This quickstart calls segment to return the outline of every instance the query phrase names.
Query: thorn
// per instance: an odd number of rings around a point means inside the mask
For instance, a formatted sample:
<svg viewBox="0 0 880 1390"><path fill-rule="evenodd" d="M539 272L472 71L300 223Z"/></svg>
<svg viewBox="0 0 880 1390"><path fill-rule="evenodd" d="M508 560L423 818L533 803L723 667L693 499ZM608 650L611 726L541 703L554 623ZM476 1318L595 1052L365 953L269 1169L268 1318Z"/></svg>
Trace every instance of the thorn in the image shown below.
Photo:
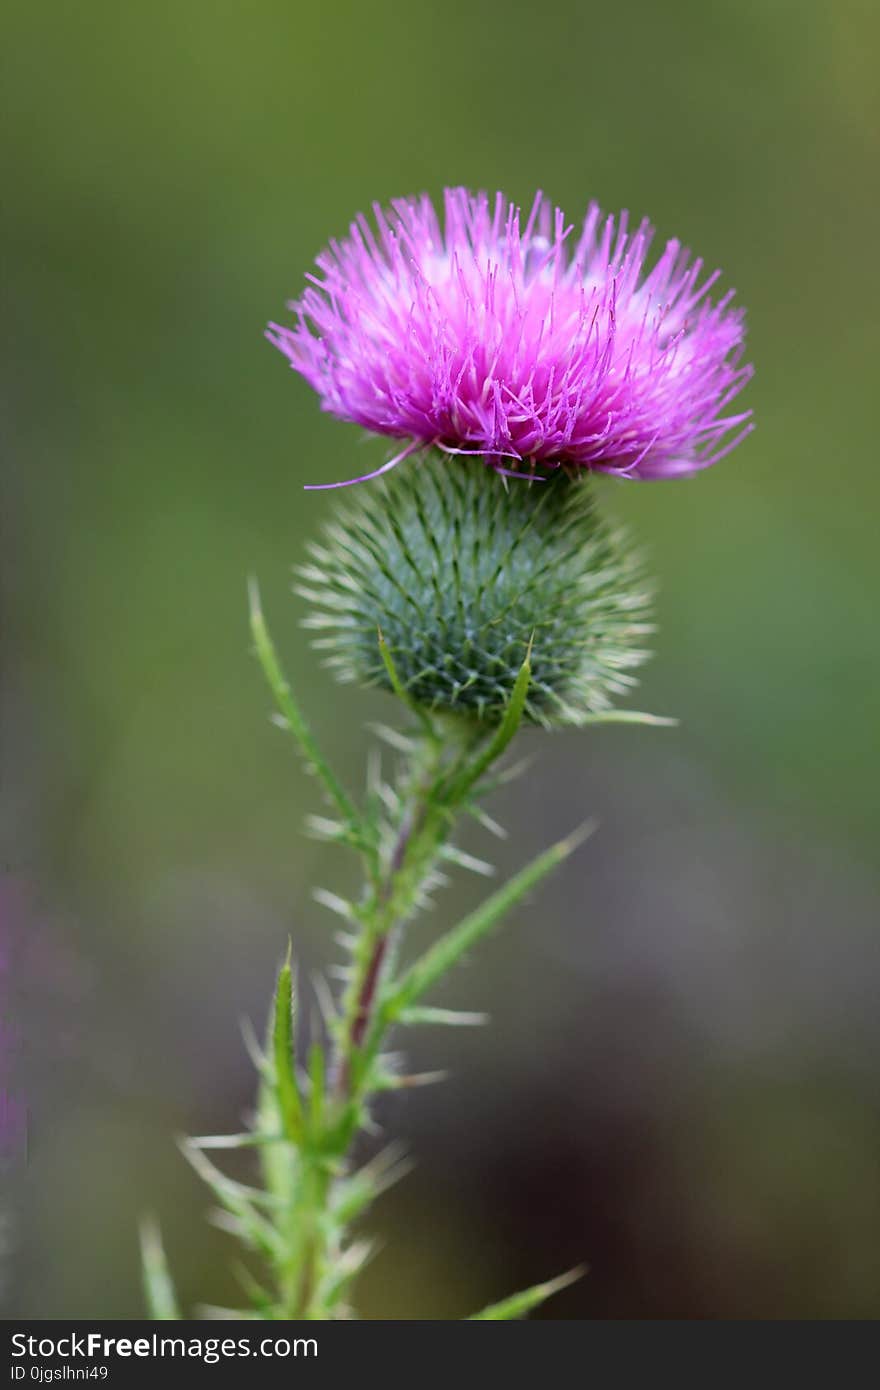
<svg viewBox="0 0 880 1390"><path fill-rule="evenodd" d="M478 805L472 805L467 808L470 813L484 829L497 838L503 840L508 838L508 833L505 827L495 820Z"/></svg>
<svg viewBox="0 0 880 1390"><path fill-rule="evenodd" d="M387 725L379 723L368 723L366 726L369 731L399 752L409 755L413 752L414 744L412 739Z"/></svg>
<svg viewBox="0 0 880 1390"><path fill-rule="evenodd" d="M257 1072L262 1074L266 1066L266 1061L256 1034L250 1019L245 1016L240 1019L240 1029L246 1051Z"/></svg>
<svg viewBox="0 0 880 1390"><path fill-rule="evenodd" d="M352 923L354 919L352 904L347 900L338 895L320 887L312 888L311 895L314 901L341 917L347 922Z"/></svg>
<svg viewBox="0 0 880 1390"><path fill-rule="evenodd" d="M247 579L247 586L249 611L252 621L257 622L262 620L262 612L259 588L257 579L255 575L249 575Z"/></svg>
<svg viewBox="0 0 880 1390"><path fill-rule="evenodd" d="M590 838L598 828L600 822L595 818L590 818L584 822L566 837L558 843L557 847L562 858L566 857L572 853Z"/></svg>
<svg viewBox="0 0 880 1390"><path fill-rule="evenodd" d="M236 1238L242 1238L242 1226L238 1219L222 1208L214 1208L208 1212L206 1220L217 1229Z"/></svg>
<svg viewBox="0 0 880 1390"><path fill-rule="evenodd" d="M410 1089L442 1082L447 1080L451 1074L448 1070L437 1070L435 1071L392 1077L389 1081L388 1089Z"/></svg>
<svg viewBox="0 0 880 1390"><path fill-rule="evenodd" d="M545 1296L549 1296L573 1284L590 1272L590 1268L587 1263L583 1263L555 1278L545 1282L542 1286Z"/></svg>
<svg viewBox="0 0 880 1390"><path fill-rule="evenodd" d="M338 1019L338 1016L334 999L326 980L322 974L315 972L310 978L324 1027L332 1035Z"/></svg>
<svg viewBox="0 0 880 1390"><path fill-rule="evenodd" d="M375 1196L386 1190L414 1168L414 1161L408 1153L405 1145L398 1141L392 1141L354 1174L354 1178L366 1182L373 1190Z"/></svg>
<svg viewBox="0 0 880 1390"><path fill-rule="evenodd" d="M425 1025L468 1026L482 1026L489 1022L488 1013L477 1011L459 1011L430 1006L420 1007L416 1006L401 1013L399 1020L401 1024L412 1026Z"/></svg>
<svg viewBox="0 0 880 1390"><path fill-rule="evenodd" d="M495 866L482 859L477 858L462 851L455 846L450 845L442 847L440 854L443 859L473 873L486 877L493 877L496 872Z"/></svg>

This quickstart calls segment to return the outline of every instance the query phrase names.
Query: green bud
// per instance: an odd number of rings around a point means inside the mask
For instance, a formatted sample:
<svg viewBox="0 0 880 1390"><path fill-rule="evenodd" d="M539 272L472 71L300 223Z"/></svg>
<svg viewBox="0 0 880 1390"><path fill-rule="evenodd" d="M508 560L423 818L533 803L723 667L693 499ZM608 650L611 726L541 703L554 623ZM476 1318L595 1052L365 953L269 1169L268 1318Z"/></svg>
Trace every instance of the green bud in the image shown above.
<svg viewBox="0 0 880 1390"><path fill-rule="evenodd" d="M397 676L411 699L425 707L473 716L490 724L501 721L530 643L532 672L524 718L546 726L584 724L636 684L631 671L644 661L650 591L628 538L599 515L589 477L558 472L541 481L507 480L478 460L431 455L398 469L382 482L358 485L325 533L323 544L310 546L311 562L300 569L298 591L312 606L305 624L318 633L315 643L340 680L393 688L377 637L381 630Z"/></svg>

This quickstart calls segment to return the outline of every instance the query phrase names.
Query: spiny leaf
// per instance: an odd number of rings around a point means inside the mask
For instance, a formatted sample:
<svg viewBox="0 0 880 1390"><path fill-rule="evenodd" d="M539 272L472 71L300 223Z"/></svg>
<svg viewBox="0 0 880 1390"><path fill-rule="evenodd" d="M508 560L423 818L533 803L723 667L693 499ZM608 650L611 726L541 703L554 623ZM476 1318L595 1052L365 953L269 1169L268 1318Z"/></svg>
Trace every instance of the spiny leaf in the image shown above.
<svg viewBox="0 0 880 1390"><path fill-rule="evenodd" d="M189 1138L187 1142L194 1147L201 1150L231 1150L252 1147L257 1147L277 1142L284 1137L279 1134L274 1134L248 1131L241 1133L226 1135L217 1135L197 1136Z"/></svg>
<svg viewBox="0 0 880 1390"><path fill-rule="evenodd" d="M378 1070L373 1073L371 1088L374 1093L418 1088L443 1082L449 1078L450 1073L445 1070L438 1070L420 1073L406 1074L399 1074L386 1071Z"/></svg>
<svg viewBox="0 0 880 1390"><path fill-rule="evenodd" d="M349 1225L380 1195L398 1182L412 1170L413 1164L402 1144L394 1142L381 1151L371 1160L350 1176L341 1180L334 1189L332 1210L336 1222L341 1229Z"/></svg>
<svg viewBox="0 0 880 1390"><path fill-rule="evenodd" d="M167 1262L159 1226L155 1220L148 1218L141 1223L140 1238L144 1292L149 1315L152 1320L178 1320L182 1317Z"/></svg>
<svg viewBox="0 0 880 1390"><path fill-rule="evenodd" d="M236 1236L250 1247L259 1250L272 1261L282 1256L281 1239L275 1225L257 1210L258 1206L276 1208L284 1203L273 1193L245 1185L227 1176L210 1160L204 1152L189 1140L183 1138L180 1142L181 1150L198 1175L209 1187L220 1204L237 1222ZM263 1152L268 1155L278 1151L279 1146L269 1146Z"/></svg>
<svg viewBox="0 0 880 1390"><path fill-rule="evenodd" d="M272 1032L276 1088L283 1129L288 1138L295 1142L301 1141L304 1129L302 1105L296 1081L293 1042L293 1002L290 952L288 948L288 955L279 972L276 990Z"/></svg>
<svg viewBox="0 0 880 1390"><path fill-rule="evenodd" d="M501 722L492 737L469 765L440 790L441 797L453 805L461 801L480 778L500 757L516 734L523 717L532 674L531 656L532 650L532 639L530 638L523 661L517 676Z"/></svg>
<svg viewBox="0 0 880 1390"><path fill-rule="evenodd" d="M399 1016L399 1022L405 1025L479 1026L488 1023L488 1014L481 1012L459 1011L428 1006L419 1006L405 1009Z"/></svg>
<svg viewBox="0 0 880 1390"><path fill-rule="evenodd" d="M613 708L583 716L581 722L586 725L619 724L633 724L654 727L677 727L680 722L677 718L654 715L649 713L624 709L613 709Z"/></svg>
<svg viewBox="0 0 880 1390"><path fill-rule="evenodd" d="M377 632L380 654L391 685L394 692L401 700L409 711L419 720L425 730L432 738L436 736L433 724L426 710L412 699L402 683L396 668L391 651L379 626Z"/></svg>
<svg viewBox="0 0 880 1390"><path fill-rule="evenodd" d="M270 1292L259 1283L245 1266L237 1264L234 1271L242 1287L250 1299L255 1312L261 1316L270 1319L274 1319L276 1315L275 1302Z"/></svg>
<svg viewBox="0 0 880 1390"><path fill-rule="evenodd" d="M514 1320L524 1316L556 1293L580 1279L585 1272L585 1267L581 1266L552 1280L544 1282L487 1307L480 1312L471 1316L470 1320Z"/></svg>
<svg viewBox="0 0 880 1390"><path fill-rule="evenodd" d="M321 1289L320 1303L325 1309L330 1310L337 1308L356 1277L376 1252L376 1243L367 1239L354 1242L341 1252L330 1271Z"/></svg>
<svg viewBox="0 0 880 1390"><path fill-rule="evenodd" d="M389 994L383 1009L385 1019L389 1021L396 1019L420 999L450 968L500 921L502 917L548 874L563 861L593 832L594 824L589 823L541 854L450 931L433 944L421 958L413 964Z"/></svg>
<svg viewBox="0 0 880 1390"><path fill-rule="evenodd" d="M235 1215L240 1215L242 1207L250 1209L252 1204L264 1206L268 1209L276 1209L284 1204L274 1194L238 1181L222 1172L199 1147L186 1137L179 1141L179 1147L197 1174L210 1188L217 1199Z"/></svg>
<svg viewBox="0 0 880 1390"><path fill-rule="evenodd" d="M282 670L263 615L258 587L255 579L250 579L249 585L250 625L256 654L285 724L295 738L308 767L322 782L328 795L352 830L359 833L360 823L356 808L325 760L297 703Z"/></svg>

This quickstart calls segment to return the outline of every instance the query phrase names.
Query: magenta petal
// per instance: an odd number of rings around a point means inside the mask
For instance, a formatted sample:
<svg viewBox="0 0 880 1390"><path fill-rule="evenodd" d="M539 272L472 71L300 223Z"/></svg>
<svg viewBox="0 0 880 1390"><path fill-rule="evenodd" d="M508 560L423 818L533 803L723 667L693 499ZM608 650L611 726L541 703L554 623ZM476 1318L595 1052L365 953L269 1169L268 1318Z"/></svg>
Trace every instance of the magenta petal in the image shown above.
<svg viewBox="0 0 880 1390"><path fill-rule="evenodd" d="M381 476L419 446L436 444L447 452L509 460L512 475L519 464L564 463L640 479L677 477L714 464L741 440L750 412L724 414L752 374L741 362L744 318L727 293L715 302L708 297L719 272L704 277L701 264L673 240L649 263L652 230L647 222L630 232L625 214L615 222L592 204L578 229L539 194L522 230L520 210L501 196L446 190L442 223L428 197L397 200L389 213L374 208L375 228L363 217L317 258L318 271L291 307L296 319L292 326L270 325L267 336L318 393L325 410L377 433L413 441L402 454L363 478Z"/></svg>

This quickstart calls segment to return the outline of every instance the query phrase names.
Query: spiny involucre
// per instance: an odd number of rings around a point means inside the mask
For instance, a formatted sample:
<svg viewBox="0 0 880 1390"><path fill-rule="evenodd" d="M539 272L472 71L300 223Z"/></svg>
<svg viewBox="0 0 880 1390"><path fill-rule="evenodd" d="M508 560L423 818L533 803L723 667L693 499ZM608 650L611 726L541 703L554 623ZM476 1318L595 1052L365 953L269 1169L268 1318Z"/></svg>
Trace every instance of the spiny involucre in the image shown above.
<svg viewBox="0 0 880 1390"><path fill-rule="evenodd" d="M380 629L408 695L419 704L495 722L502 717L527 650L531 651L532 673L525 713L528 720L547 725L584 723L633 687L632 670L644 660L650 588L626 535L600 518L588 479L558 475L539 483L505 482L472 459L450 463L434 453L407 465L386 480L356 490L348 505L326 529L324 543L311 546L311 563L301 568L299 590L312 607L305 624L317 632L316 644L341 680L390 686L377 638Z"/></svg>

